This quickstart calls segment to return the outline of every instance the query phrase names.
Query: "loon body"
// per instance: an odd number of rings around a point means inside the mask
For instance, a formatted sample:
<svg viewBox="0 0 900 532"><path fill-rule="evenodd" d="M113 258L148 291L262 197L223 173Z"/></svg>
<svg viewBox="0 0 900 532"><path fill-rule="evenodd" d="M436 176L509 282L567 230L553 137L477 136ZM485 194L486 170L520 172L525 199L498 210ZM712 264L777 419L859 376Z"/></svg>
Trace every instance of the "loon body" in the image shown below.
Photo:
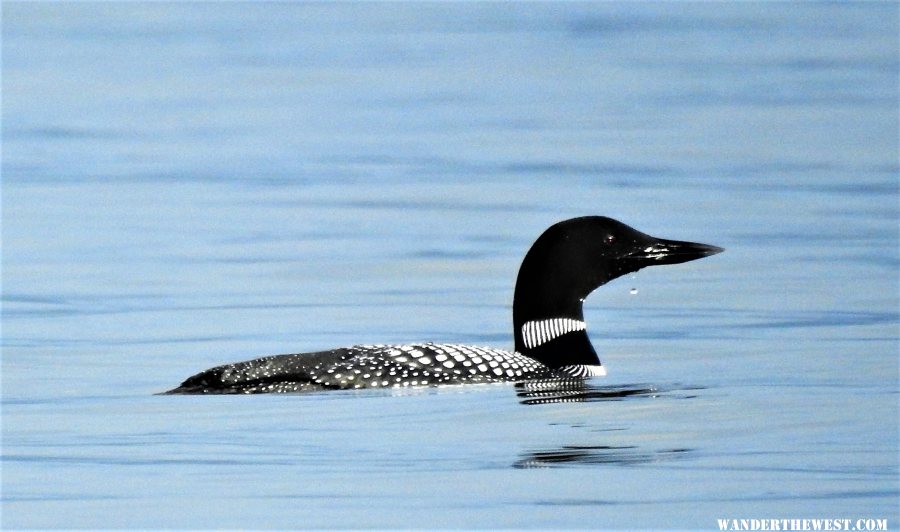
<svg viewBox="0 0 900 532"><path fill-rule="evenodd" d="M341 389L421 386L453 384L530 381L540 379L582 378L607 374L587 336L582 307L584 299L595 289L613 279L648 266L683 263L721 252L722 248L703 244L654 238L608 217L591 216L565 220L550 227L534 243L523 260L517 278L513 303L514 351L456 344L362 345L319 352L278 355L215 367L192 376L167 394L289 393Z"/></svg>

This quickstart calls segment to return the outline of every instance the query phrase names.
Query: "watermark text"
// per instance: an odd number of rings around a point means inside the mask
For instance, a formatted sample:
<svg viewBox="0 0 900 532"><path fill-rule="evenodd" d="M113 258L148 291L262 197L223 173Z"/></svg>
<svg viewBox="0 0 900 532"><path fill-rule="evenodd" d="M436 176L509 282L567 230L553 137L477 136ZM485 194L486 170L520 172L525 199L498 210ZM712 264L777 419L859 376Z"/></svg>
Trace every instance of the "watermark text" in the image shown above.
<svg viewBox="0 0 900 532"><path fill-rule="evenodd" d="M716 519L720 531L835 531L887 531L887 519Z"/></svg>

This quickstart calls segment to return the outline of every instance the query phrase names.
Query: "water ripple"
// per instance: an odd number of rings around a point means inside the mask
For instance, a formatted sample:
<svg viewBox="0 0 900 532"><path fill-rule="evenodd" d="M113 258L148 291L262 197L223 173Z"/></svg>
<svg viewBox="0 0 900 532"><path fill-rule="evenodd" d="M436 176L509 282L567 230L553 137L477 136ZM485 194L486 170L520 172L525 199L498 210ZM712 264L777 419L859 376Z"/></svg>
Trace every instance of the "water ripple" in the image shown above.
<svg viewBox="0 0 900 532"><path fill-rule="evenodd" d="M658 462L679 457L691 452L691 449L643 450L636 446L612 446L604 445L590 446L569 445L556 449L530 451L512 466L516 468L553 467L568 465L634 465Z"/></svg>
<svg viewBox="0 0 900 532"><path fill-rule="evenodd" d="M677 384L666 386L647 384L631 384L599 386L580 379L549 379L538 381L530 381L516 384L516 393L521 400L522 404L531 405L571 402L585 402L618 401L641 398L655 398L663 396L672 398L687 399L697 397L693 391L706 389L698 386L686 386Z"/></svg>

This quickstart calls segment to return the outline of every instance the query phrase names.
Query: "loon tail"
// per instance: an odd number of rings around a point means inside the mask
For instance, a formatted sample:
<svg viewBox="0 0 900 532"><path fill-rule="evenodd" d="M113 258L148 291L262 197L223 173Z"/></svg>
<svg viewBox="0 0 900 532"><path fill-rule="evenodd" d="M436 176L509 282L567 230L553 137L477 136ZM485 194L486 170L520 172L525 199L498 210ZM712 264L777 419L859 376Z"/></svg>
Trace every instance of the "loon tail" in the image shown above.
<svg viewBox="0 0 900 532"><path fill-rule="evenodd" d="M231 364L222 365L205 370L188 378L177 387L156 395L226 394L246 394L271 392L289 386L292 390L301 391L323 390L328 387L314 382L306 369L306 364L297 364L295 355L277 355Z"/></svg>

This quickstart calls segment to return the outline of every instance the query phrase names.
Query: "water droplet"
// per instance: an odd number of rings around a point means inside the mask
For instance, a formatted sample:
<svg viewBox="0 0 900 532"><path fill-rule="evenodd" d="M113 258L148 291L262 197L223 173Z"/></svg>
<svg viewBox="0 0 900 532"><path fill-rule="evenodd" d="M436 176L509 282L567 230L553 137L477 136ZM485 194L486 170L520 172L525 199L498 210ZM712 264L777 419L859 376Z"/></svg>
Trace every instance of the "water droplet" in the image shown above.
<svg viewBox="0 0 900 532"><path fill-rule="evenodd" d="M636 288L631 288L630 290L630 294L633 295L639 294L638 293L638 289Z"/></svg>

